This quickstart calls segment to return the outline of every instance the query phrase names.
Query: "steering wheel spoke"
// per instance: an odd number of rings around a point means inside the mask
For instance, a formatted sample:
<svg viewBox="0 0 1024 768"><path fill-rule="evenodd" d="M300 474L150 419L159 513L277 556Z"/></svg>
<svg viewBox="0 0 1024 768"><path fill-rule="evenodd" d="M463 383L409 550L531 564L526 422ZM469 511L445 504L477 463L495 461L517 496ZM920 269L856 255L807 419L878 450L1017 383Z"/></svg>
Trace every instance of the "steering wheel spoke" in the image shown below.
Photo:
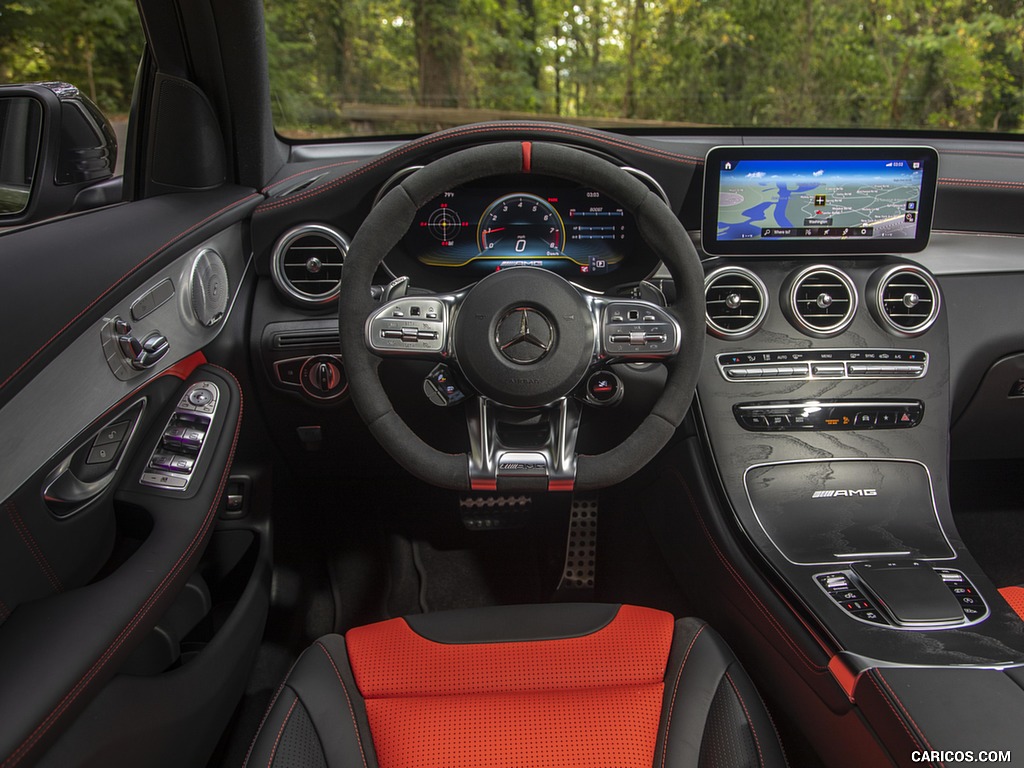
<svg viewBox="0 0 1024 768"><path fill-rule="evenodd" d="M365 340L367 348L377 356L403 356L424 359L445 359L449 357L450 325L458 299L450 295L427 295L423 296L404 296L386 302L369 316L365 325Z"/></svg>
<svg viewBox="0 0 1024 768"><path fill-rule="evenodd" d="M547 407L536 409L506 409L486 397L478 397L474 405L466 410L470 439L469 469L471 489L505 492L565 491L573 489L576 473L576 445L581 413L581 406L574 398L564 397Z"/></svg>
<svg viewBox="0 0 1024 768"><path fill-rule="evenodd" d="M591 298L590 302L598 348L597 357L604 361L665 361L671 359L679 352L681 339L681 327L673 314L660 305L643 300Z"/></svg>

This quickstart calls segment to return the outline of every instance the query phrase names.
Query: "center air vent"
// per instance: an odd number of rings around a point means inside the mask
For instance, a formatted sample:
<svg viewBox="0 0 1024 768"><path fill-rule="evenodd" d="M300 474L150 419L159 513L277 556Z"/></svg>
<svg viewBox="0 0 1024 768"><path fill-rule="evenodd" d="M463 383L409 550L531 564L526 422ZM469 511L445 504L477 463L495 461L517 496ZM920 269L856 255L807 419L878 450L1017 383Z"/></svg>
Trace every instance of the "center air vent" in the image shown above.
<svg viewBox="0 0 1024 768"><path fill-rule="evenodd" d="M852 322L858 304L857 293L852 281L843 271L820 265L806 268L798 272L788 282L788 288L785 293L784 309L792 324L807 335L825 337L839 334Z"/></svg>
<svg viewBox="0 0 1024 768"><path fill-rule="evenodd" d="M906 265L880 272L877 278L873 277L871 282L872 314L881 326L901 336L915 336L925 332L934 322L940 309L940 293L934 278L920 267Z"/></svg>
<svg viewBox="0 0 1024 768"><path fill-rule="evenodd" d="M706 321L710 332L720 338L737 339L749 336L761 326L768 310L767 291L763 282L749 270L735 267L724 267L710 273L705 280Z"/></svg>
<svg viewBox="0 0 1024 768"><path fill-rule="evenodd" d="M346 237L330 227L319 224L303 224L285 233L277 242L272 257L272 277L279 290L293 300L306 305L324 305L335 299L339 293L342 267L350 245Z"/></svg>

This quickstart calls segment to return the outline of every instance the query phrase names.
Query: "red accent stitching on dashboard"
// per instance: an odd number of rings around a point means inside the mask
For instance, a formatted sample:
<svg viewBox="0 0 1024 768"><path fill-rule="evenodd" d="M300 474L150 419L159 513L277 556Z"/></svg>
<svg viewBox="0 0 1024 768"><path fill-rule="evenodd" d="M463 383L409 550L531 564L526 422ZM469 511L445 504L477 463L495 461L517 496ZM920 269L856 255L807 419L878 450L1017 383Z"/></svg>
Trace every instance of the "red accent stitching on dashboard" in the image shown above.
<svg viewBox="0 0 1024 768"><path fill-rule="evenodd" d="M939 183L954 186L975 186L990 187L996 189L1024 189L1024 183L1009 181L985 180L979 180L943 177L938 179Z"/></svg>
<svg viewBox="0 0 1024 768"><path fill-rule="evenodd" d="M3 601L0 601L0 624L4 621L11 615L11 611L6 605Z"/></svg>
<svg viewBox="0 0 1024 768"><path fill-rule="evenodd" d="M273 182L265 187L261 191L265 194L269 193L274 188L300 176L313 173L320 171L347 165L355 164L361 162L358 160L349 160L338 162L315 167L294 173L278 181Z"/></svg>
<svg viewBox="0 0 1024 768"><path fill-rule="evenodd" d="M695 516L705 536L720 561L736 582L752 601L768 622L797 655L800 661L814 674L827 674L827 668L814 662L788 633L725 556L707 527L687 482L674 468L671 472L681 484L688 498ZM792 615L800 621L811 636L823 650L827 650L825 644L790 606ZM781 595L776 595L782 600L788 604Z"/></svg>
<svg viewBox="0 0 1024 768"><path fill-rule="evenodd" d="M22 518L14 502L9 500L5 505L9 517L23 542L56 592L61 593L64 588L58 575L48 561L41 548Z"/></svg>
<svg viewBox="0 0 1024 768"><path fill-rule="evenodd" d="M187 564L205 539L216 515L235 455L241 427L244 407L244 399L241 386L234 374L219 366L212 366L227 374L235 381L239 396L239 413L232 442L219 485L208 511L189 544L175 563L129 622L114 639L103 654L15 751L0 764L0 768L8 768L19 763L68 708L123 644L168 588L171 582Z"/></svg>
<svg viewBox="0 0 1024 768"><path fill-rule="evenodd" d="M524 141L522 144L523 168L522 169L524 173L531 173L532 155L532 147L531 142Z"/></svg>
<svg viewBox="0 0 1024 768"><path fill-rule="evenodd" d="M59 330L34 352L0 383L0 391L53 342L62 335L78 320L129 277L171 245L190 234L205 224L231 209L258 198L262 198L261 194L253 193L228 205L187 228L148 255L114 282L73 317Z"/></svg>
<svg viewBox="0 0 1024 768"><path fill-rule="evenodd" d="M527 122L519 123L510 122L467 129L454 129L450 132L436 134L429 138L415 141L386 153L377 159L343 176L315 188L273 203L265 203L256 208L255 215L309 199L350 181L363 174L417 149L450 139L480 134L513 132L518 133L528 130L589 140L659 158L695 166L703 165L703 159L648 147L621 139L614 139L585 131Z"/></svg>

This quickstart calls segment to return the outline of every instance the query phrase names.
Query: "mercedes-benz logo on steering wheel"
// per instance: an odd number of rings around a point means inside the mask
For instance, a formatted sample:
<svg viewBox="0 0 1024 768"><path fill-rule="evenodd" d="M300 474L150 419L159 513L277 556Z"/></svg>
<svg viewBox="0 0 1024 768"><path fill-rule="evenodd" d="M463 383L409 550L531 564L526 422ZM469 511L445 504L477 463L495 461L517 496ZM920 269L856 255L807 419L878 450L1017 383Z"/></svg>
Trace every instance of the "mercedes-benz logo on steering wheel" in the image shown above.
<svg viewBox="0 0 1024 768"><path fill-rule="evenodd" d="M506 313L497 324L495 336L496 345L505 358L520 365L529 365L537 362L546 356L552 347L554 339L553 328L548 318L536 309L528 307L517 307Z"/></svg>

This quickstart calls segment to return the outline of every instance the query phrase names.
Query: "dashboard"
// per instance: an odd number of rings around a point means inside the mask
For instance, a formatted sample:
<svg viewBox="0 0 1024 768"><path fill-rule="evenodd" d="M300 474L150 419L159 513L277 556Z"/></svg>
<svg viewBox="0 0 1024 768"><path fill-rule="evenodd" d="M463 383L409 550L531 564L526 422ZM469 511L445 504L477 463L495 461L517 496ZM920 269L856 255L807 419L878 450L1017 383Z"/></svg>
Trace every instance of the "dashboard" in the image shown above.
<svg viewBox="0 0 1024 768"><path fill-rule="evenodd" d="M606 193L555 177L525 175L495 176L449 190L430 201L418 211L416 221L384 264L393 275L408 275L414 285L434 290L453 290L474 283L493 272L524 266L545 268L589 290L604 291L618 285L638 282L649 276L658 265L652 251L639 234L634 217Z"/></svg>

